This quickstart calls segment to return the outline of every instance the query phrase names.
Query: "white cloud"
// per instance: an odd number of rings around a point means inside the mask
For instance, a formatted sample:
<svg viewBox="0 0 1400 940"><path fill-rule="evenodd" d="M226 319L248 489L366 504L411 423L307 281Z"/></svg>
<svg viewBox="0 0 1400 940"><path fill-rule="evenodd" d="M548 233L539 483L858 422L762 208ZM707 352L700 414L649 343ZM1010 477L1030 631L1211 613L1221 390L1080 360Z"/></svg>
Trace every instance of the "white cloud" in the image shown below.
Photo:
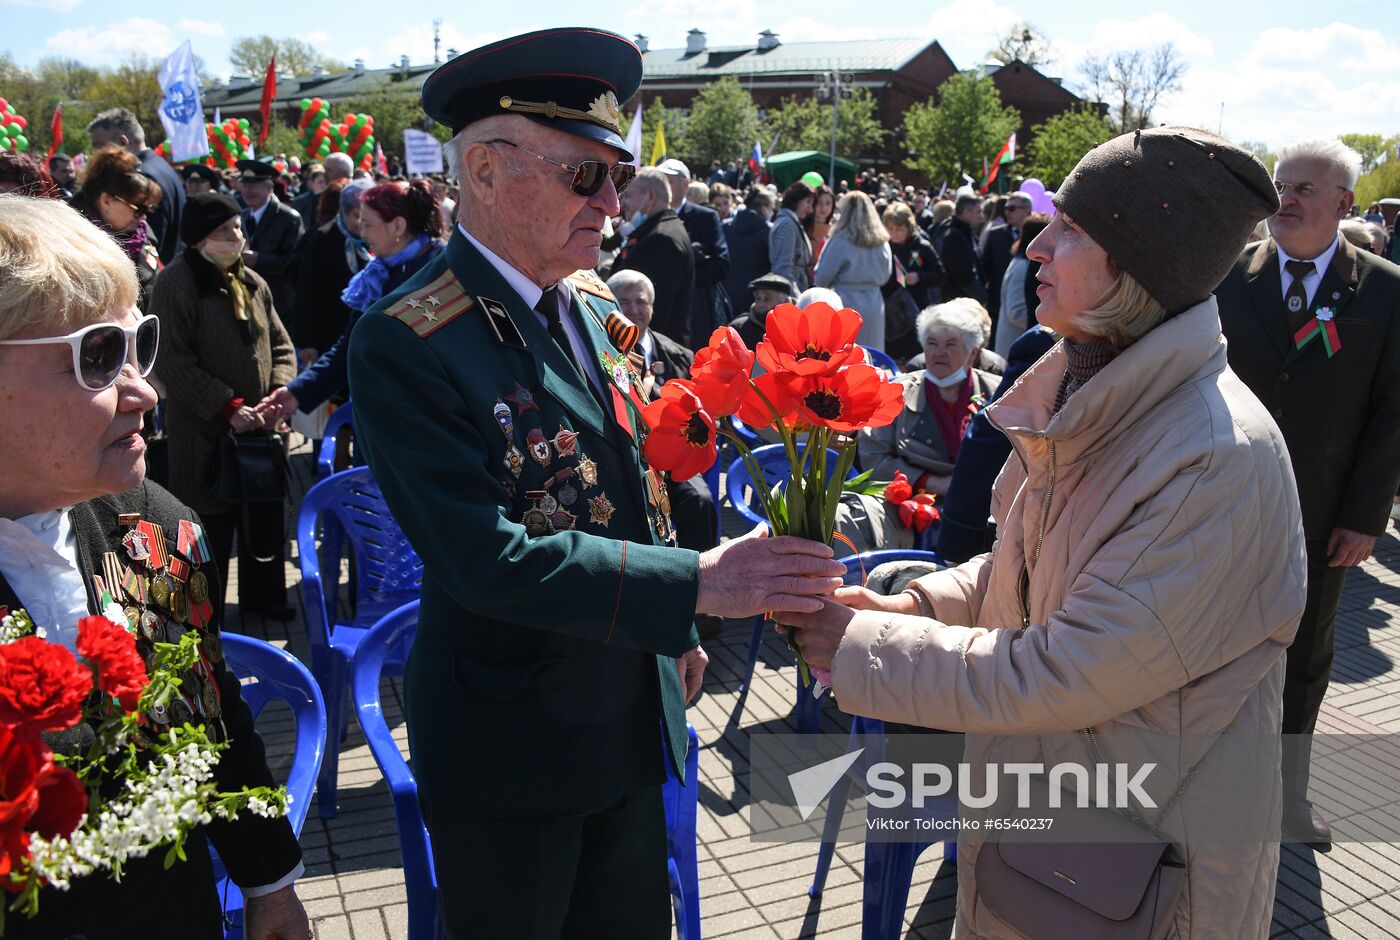
<svg viewBox="0 0 1400 940"><path fill-rule="evenodd" d="M952 0L932 14L926 25L930 39L936 39L960 68L969 68L983 63L989 51L995 48L1000 40L1014 26L1025 21L1024 17L1013 8L999 4L992 0Z"/></svg>
<svg viewBox="0 0 1400 940"><path fill-rule="evenodd" d="M60 30L44 42L47 49L89 64L104 65L113 64L135 51L162 59L184 39L178 39L169 24L139 16L102 27L85 26Z"/></svg>
<svg viewBox="0 0 1400 940"><path fill-rule="evenodd" d="M63 13L70 12L81 4L83 0L3 0L2 5L37 8Z"/></svg>
<svg viewBox="0 0 1400 940"><path fill-rule="evenodd" d="M227 33L222 23L210 20L198 20L186 17L182 17L177 23L175 29L176 33L180 35L192 34L196 36L213 37L222 37Z"/></svg>
<svg viewBox="0 0 1400 940"><path fill-rule="evenodd" d="M305 35L305 40L315 46L326 46L331 42L331 38L329 34L323 30L315 30Z"/></svg>
<svg viewBox="0 0 1400 940"><path fill-rule="evenodd" d="M1365 29L1339 22L1334 22L1323 27L1308 29L1269 28L1260 34L1242 64L1251 67L1295 67L1313 65L1330 70L1340 70L1400 72L1400 46L1377 30Z"/></svg>

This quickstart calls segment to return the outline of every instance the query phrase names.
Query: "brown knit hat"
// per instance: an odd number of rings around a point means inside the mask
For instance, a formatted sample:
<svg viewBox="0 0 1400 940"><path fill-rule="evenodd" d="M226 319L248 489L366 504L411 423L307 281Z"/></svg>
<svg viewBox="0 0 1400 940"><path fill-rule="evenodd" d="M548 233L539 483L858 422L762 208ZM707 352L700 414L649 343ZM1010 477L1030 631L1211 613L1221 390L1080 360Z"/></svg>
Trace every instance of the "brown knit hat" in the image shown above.
<svg viewBox="0 0 1400 940"><path fill-rule="evenodd" d="M1055 205L1085 230L1119 266L1141 284L1172 315L1206 298L1226 276L1258 222L1274 214L1280 206L1270 175L1256 157L1225 139L1207 131L1181 126L1163 126L1124 134L1088 151L1054 196Z"/></svg>

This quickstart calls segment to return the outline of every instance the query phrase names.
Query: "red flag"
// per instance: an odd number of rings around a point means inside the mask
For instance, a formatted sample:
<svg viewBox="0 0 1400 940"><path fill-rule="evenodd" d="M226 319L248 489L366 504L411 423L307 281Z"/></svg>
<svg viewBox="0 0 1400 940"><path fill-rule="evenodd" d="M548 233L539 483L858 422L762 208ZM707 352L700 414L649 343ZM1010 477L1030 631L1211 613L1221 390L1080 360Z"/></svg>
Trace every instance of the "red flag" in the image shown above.
<svg viewBox="0 0 1400 940"><path fill-rule="evenodd" d="M271 109L276 90L275 63L275 52L267 68L260 106L260 113L262 122L257 147L261 150L269 131Z"/></svg>
<svg viewBox="0 0 1400 940"><path fill-rule="evenodd" d="M388 176L389 170L386 158L379 143L376 142L375 151L375 167L378 172Z"/></svg>
<svg viewBox="0 0 1400 940"><path fill-rule="evenodd" d="M46 165L56 153L61 150L63 141L63 134L61 110L61 103L56 108L51 123L51 141L46 160Z"/></svg>

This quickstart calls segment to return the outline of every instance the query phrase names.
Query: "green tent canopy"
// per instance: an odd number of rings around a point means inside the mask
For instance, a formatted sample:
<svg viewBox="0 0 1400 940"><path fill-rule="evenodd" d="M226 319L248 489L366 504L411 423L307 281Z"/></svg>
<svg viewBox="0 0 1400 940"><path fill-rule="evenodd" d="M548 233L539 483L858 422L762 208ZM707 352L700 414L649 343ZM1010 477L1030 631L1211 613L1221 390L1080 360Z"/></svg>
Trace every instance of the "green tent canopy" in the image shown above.
<svg viewBox="0 0 1400 940"><path fill-rule="evenodd" d="M765 162L765 168L771 176L773 181L781 190L799 180L805 172L814 171L826 179L831 167L830 153L809 150L788 152L769 156ZM835 161L835 174L838 181L844 180L854 189L857 166L854 162L837 157Z"/></svg>

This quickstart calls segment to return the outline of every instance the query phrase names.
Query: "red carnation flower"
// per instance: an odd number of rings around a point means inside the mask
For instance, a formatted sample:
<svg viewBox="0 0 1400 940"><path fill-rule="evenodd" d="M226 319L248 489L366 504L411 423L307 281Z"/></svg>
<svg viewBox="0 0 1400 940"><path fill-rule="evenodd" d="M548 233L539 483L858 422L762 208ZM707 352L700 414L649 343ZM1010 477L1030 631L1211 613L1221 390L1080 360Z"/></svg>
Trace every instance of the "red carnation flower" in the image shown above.
<svg viewBox="0 0 1400 940"><path fill-rule="evenodd" d="M901 471L896 471L892 482L887 485L884 492L885 499L893 504L898 505L912 498L913 494L913 489L906 475Z"/></svg>
<svg viewBox="0 0 1400 940"><path fill-rule="evenodd" d="M124 628L101 616L88 616L79 621L77 646L80 653L97 671L98 686L103 693L117 698L125 711L129 713L136 711L139 698L148 683L145 665L136 648L134 637Z"/></svg>
<svg viewBox="0 0 1400 940"><path fill-rule="evenodd" d="M765 339L757 345L756 354L759 361L769 372L788 372L803 376L830 375L843 366L864 362L863 350L854 344L862 322L859 313L847 307L838 311L823 303L814 303L802 310L793 304L780 304L771 311L766 320Z"/></svg>
<svg viewBox="0 0 1400 940"><path fill-rule="evenodd" d="M697 387L697 393L705 404L706 410L714 417L726 417L735 413L750 392L749 381L754 355L747 347L738 332L731 327L726 326L715 329L708 346L697 351L691 369L691 375Z"/></svg>
<svg viewBox="0 0 1400 940"><path fill-rule="evenodd" d="M903 407L903 387L896 383L887 381L876 369L863 363L842 369L836 373L810 376L788 375L779 378L796 407L799 418L807 423L846 432L887 425L894 421Z"/></svg>
<svg viewBox="0 0 1400 940"><path fill-rule="evenodd" d="M643 417L650 430L645 443L645 455L648 463L659 469L669 471L676 481L686 480L708 469L717 457L714 420L706 411L692 381L676 379L661 386L660 397L644 408Z"/></svg>
<svg viewBox="0 0 1400 940"><path fill-rule="evenodd" d="M39 796L39 806L30 820L28 828L49 839L70 836L81 822L88 809L88 795L83 783L73 770L50 763L40 773L36 786Z"/></svg>
<svg viewBox="0 0 1400 940"><path fill-rule="evenodd" d="M63 730L77 723L82 718L82 705L92 688L92 673L79 663L70 651L61 645L47 642L35 636L27 636L9 644L0 645L0 724L15 728L22 734Z"/></svg>
<svg viewBox="0 0 1400 940"><path fill-rule="evenodd" d="M0 726L0 886L13 892L20 889L10 881L9 874L20 869L22 861L28 854L28 823L40 804L40 795L35 785L41 768L46 761L46 747L37 736L19 734L4 726Z"/></svg>

